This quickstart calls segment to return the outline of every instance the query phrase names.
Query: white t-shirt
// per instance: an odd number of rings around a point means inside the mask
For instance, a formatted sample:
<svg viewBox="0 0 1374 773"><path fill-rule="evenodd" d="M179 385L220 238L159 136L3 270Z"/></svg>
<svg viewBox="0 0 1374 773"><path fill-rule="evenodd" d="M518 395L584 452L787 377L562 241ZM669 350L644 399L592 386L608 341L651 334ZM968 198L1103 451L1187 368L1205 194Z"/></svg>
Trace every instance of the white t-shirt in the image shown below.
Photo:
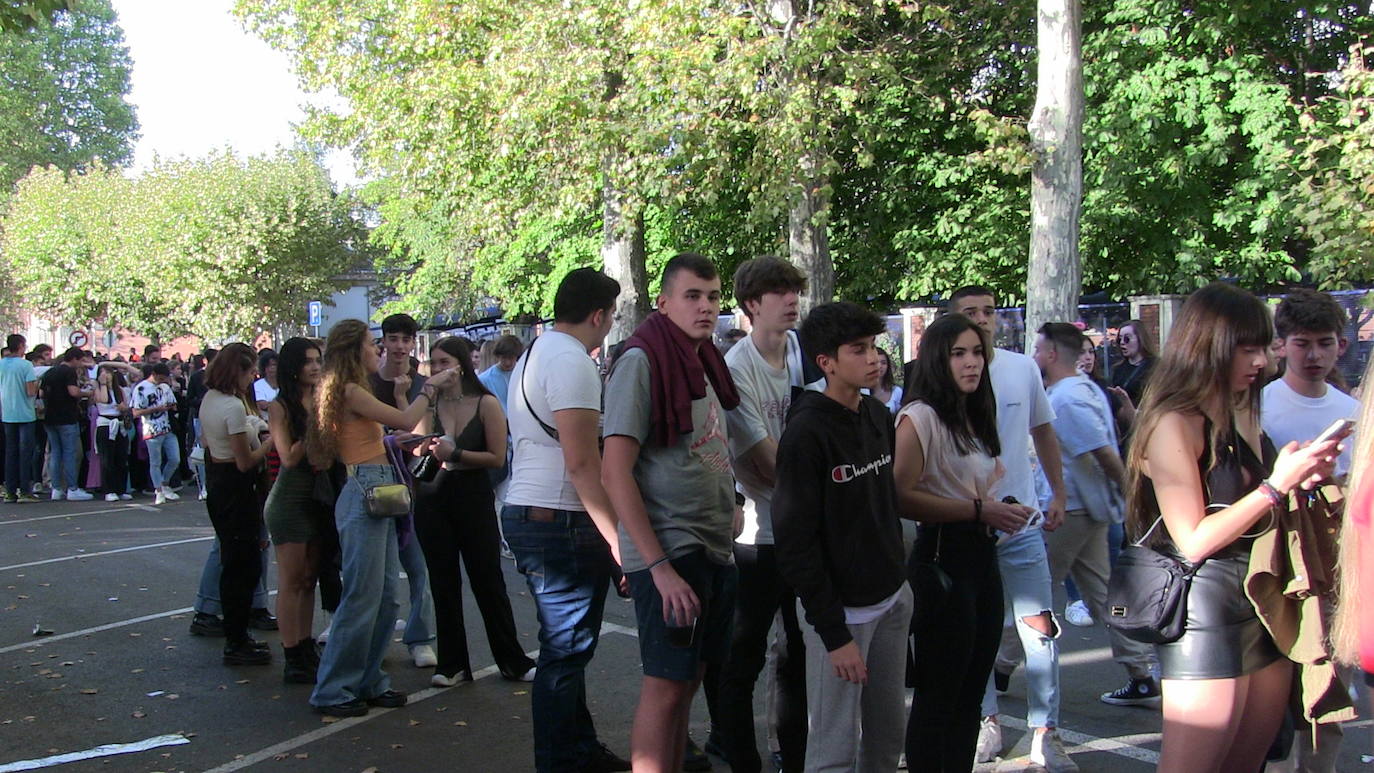
<svg viewBox="0 0 1374 773"><path fill-rule="evenodd" d="M773 368L761 355L750 336L741 340L724 356L741 399L739 406L726 414L731 458L737 462L761 441L770 438L776 442L781 437L787 412L790 406L792 386L801 387L800 349L795 336L787 335L786 362L782 369ZM771 517L772 489L753 486L741 481L738 486L745 497L743 531L735 540L741 544L772 545L774 541Z"/></svg>
<svg viewBox="0 0 1374 773"><path fill-rule="evenodd" d="M1303 442L1312 440L1338 419L1357 419L1360 409L1359 401L1333 387L1327 386L1325 395L1319 398L1309 398L1296 392L1280 378L1263 387L1261 399L1261 423L1263 431L1270 437L1277 449L1292 441ZM1337 476L1344 476L1349 470L1354 442L1347 438L1344 449L1337 460L1335 471Z"/></svg>
<svg viewBox="0 0 1374 773"><path fill-rule="evenodd" d="M1030 461L1031 451L1030 429L1053 422L1055 414L1046 394L1039 368L1030 357L1017 352L997 348L990 364L990 373L997 406L997 421L1004 475L994 489L994 499L1001 500L1010 495L1022 504L1033 506L1037 503L1036 486Z"/></svg>
<svg viewBox="0 0 1374 773"><path fill-rule="evenodd" d="M254 394L256 402L270 402L275 399L280 389L271 386L269 382L264 378L260 378L254 381Z"/></svg>
<svg viewBox="0 0 1374 773"><path fill-rule="evenodd" d="M509 425L513 449L511 476L504 500L507 504L577 511L586 510L567 474L561 445L546 433L530 412L530 408L547 426L556 427L554 411L571 409L601 410L602 385L596 365L581 342L572 336L555 330L548 330L534 342L512 370L508 396Z"/></svg>
<svg viewBox="0 0 1374 773"><path fill-rule="evenodd" d="M218 461L224 462L234 460L230 436L236 434L246 434L251 450L260 447L259 427L256 423L256 417L250 417L243 401L236 397L211 388L203 398L199 414L205 450Z"/></svg>

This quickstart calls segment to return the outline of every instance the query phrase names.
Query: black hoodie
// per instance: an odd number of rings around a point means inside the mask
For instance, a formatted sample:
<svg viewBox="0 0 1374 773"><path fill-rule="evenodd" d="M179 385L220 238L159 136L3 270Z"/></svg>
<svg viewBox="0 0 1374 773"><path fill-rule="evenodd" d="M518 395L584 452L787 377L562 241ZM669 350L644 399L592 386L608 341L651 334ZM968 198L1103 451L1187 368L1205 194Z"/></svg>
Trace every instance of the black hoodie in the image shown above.
<svg viewBox="0 0 1374 773"><path fill-rule="evenodd" d="M772 514L779 571L802 601L808 619L830 652L852 641L843 608L875 605L896 593L905 579L902 542L892 468L895 434L891 413L879 400L863 395L857 413L819 392L807 391L792 402L786 427L778 445Z"/></svg>

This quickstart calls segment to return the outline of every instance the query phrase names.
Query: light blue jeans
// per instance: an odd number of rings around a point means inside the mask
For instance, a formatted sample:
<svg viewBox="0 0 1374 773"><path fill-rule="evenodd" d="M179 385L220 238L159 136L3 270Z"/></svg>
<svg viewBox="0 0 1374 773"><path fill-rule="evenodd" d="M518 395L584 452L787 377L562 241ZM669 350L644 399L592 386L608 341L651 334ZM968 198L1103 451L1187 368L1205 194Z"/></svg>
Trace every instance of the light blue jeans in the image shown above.
<svg viewBox="0 0 1374 773"><path fill-rule="evenodd" d="M341 547L342 579L342 597L333 618L331 635L318 669L317 683L309 701L316 706L326 706L373 698L390 689L390 678L382 669L382 661L390 643L399 604L396 599L400 567L395 518L371 518L364 508L364 490L371 486L393 482L394 473L390 465L358 465L341 490L335 506L335 519Z"/></svg>
<svg viewBox="0 0 1374 773"><path fill-rule="evenodd" d="M994 669L1007 673L1013 670L1019 661L1018 644L1025 654L1028 710L1027 723L1030 727L1057 727L1060 701L1058 658L1059 621L1052 614L1053 598L1049 563L1042 530L1038 526L1004 539L997 548L1007 616ZM994 716L998 713L996 692L991 679L984 695L983 716ZM1046 636L1024 621L1046 613L1051 615L1053 636Z"/></svg>
<svg viewBox="0 0 1374 773"><path fill-rule="evenodd" d="M145 439L148 454L149 474L154 490L158 489L173 476L180 463L180 451L177 439L174 433L170 432L161 435Z"/></svg>
<svg viewBox="0 0 1374 773"><path fill-rule="evenodd" d="M436 626L433 599L429 587L427 567L421 546L417 537L412 533L407 545L399 550L399 559L402 567L406 574L409 587L410 608L402 640L408 647L420 644L434 644L436 639Z"/></svg>
<svg viewBox="0 0 1374 773"><path fill-rule="evenodd" d="M220 542L218 538L212 540L212 547L204 564L194 608L194 612L219 616L223 613L219 588L222 567L220 557ZM264 548L261 552L263 567L258 584L254 592L252 604L252 609L261 609L268 608L268 597L266 589L267 574L270 565L269 548ZM268 539L265 524L261 536L262 541Z"/></svg>
<svg viewBox="0 0 1374 773"><path fill-rule="evenodd" d="M61 425L44 425L49 443L49 477L54 490L64 491L78 488L80 441L80 424L63 424Z"/></svg>

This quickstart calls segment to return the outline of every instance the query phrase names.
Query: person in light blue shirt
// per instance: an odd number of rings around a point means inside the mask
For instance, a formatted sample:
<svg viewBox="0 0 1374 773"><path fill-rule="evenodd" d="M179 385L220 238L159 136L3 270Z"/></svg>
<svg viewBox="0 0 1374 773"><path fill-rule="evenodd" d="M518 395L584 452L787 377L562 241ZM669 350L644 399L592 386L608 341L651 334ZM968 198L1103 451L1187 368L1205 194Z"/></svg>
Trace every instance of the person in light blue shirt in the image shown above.
<svg viewBox="0 0 1374 773"><path fill-rule="evenodd" d="M508 407L508 394L511 375L517 362L524 350L524 344L517 336L507 334L498 339L493 350L497 362L479 374L479 380L488 390L497 397L504 412Z"/></svg>
<svg viewBox="0 0 1374 773"><path fill-rule="evenodd" d="M34 429L36 420L35 401L38 385L34 366L24 356L27 346L25 336L13 334L6 339L6 351L0 362L0 416L3 420L4 432L5 485L4 502L9 503L38 501L32 494L32 465L25 463L32 458L35 439Z"/></svg>

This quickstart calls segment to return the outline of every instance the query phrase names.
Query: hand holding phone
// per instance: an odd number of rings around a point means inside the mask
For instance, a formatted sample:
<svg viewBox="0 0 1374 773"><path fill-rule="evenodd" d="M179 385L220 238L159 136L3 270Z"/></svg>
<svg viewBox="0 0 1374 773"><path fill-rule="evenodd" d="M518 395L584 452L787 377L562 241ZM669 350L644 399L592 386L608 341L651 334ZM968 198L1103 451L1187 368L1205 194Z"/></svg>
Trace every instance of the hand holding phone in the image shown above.
<svg viewBox="0 0 1374 773"><path fill-rule="evenodd" d="M409 437L399 439L398 442L402 445L411 446L430 439L441 437L443 433L429 433L431 434L416 435L412 435Z"/></svg>
<svg viewBox="0 0 1374 773"><path fill-rule="evenodd" d="M1342 439L1354 431L1356 425L1355 421L1348 419L1339 419L1326 428L1319 436L1312 441L1312 445L1318 445L1334 439Z"/></svg>

